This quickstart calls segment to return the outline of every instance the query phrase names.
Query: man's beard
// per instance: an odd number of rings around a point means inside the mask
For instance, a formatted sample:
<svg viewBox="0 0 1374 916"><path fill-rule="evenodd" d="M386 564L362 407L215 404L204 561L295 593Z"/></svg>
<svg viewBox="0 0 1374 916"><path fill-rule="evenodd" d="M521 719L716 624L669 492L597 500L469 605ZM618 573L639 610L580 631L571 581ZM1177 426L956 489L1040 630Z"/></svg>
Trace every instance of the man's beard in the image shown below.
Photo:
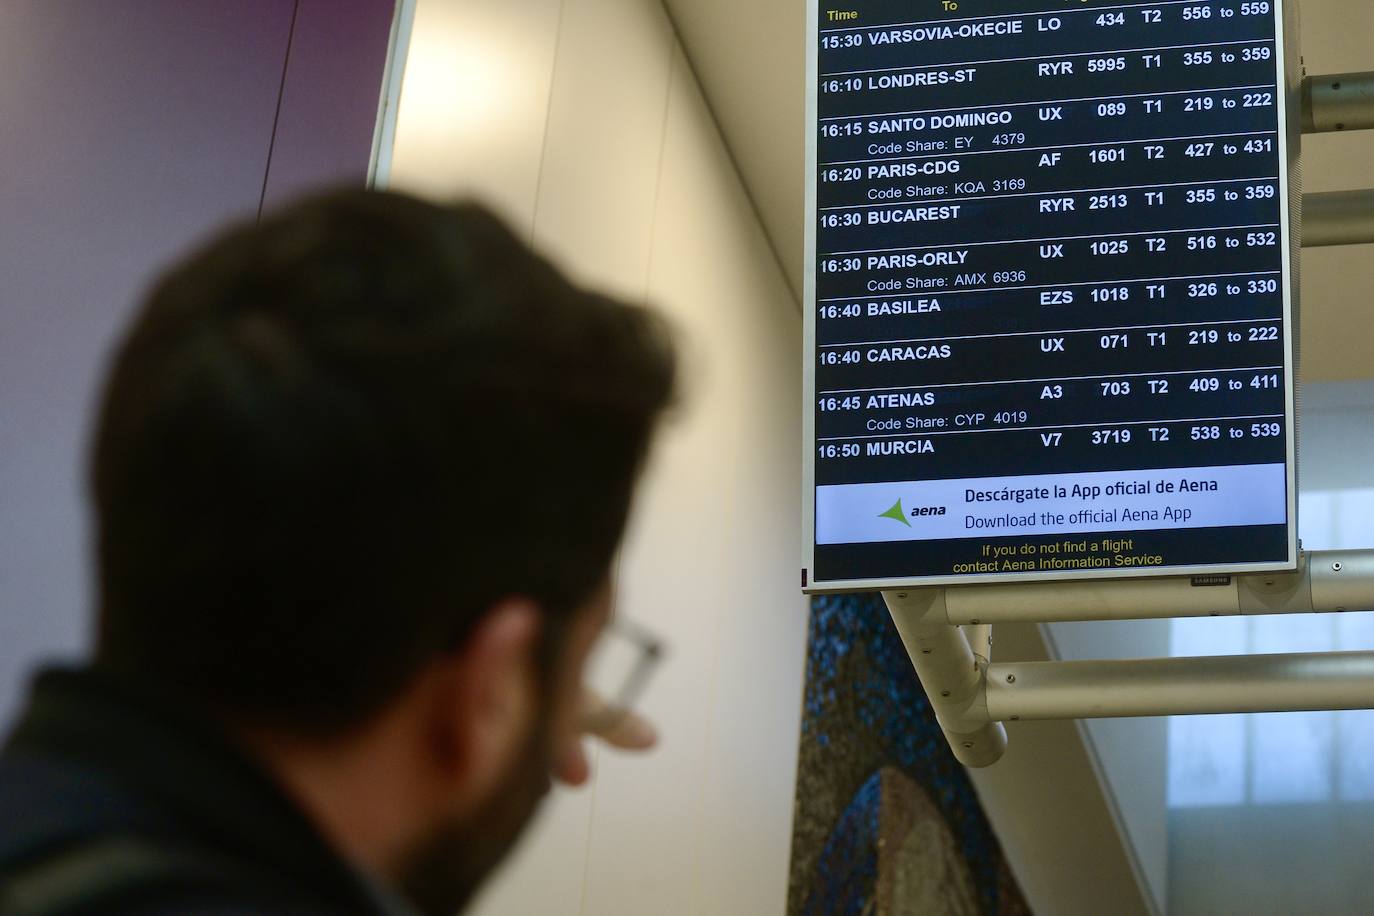
<svg viewBox="0 0 1374 916"><path fill-rule="evenodd" d="M551 759L547 727L541 722L534 730L523 752L516 760L511 771L473 815L441 824L418 843L403 861L397 890L416 908L427 916L454 916L466 906L477 889L512 848L550 787Z"/></svg>

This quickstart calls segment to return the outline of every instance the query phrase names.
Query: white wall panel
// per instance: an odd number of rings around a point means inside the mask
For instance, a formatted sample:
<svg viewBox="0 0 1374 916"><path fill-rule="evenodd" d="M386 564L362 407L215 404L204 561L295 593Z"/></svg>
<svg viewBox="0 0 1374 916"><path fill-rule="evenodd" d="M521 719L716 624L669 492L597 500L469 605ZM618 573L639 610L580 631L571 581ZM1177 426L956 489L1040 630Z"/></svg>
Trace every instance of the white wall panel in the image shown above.
<svg viewBox="0 0 1374 916"><path fill-rule="evenodd" d="M802 293L805 218L803 203L805 160L805 3L796 0L663 0L671 14L737 165L743 176L799 307Z"/></svg>
<svg viewBox="0 0 1374 916"><path fill-rule="evenodd" d="M720 458L730 469L729 514L720 519L720 536L728 542L727 559L719 574L729 585L719 611L714 687L704 780L699 914L782 913L786 892L809 605L799 592L800 504L800 374L801 330L791 295L762 230L719 146L712 144L720 193L712 196L721 209L710 221L734 230L717 235L697 292L720 302L722 323L712 352L721 351L723 407L731 410L732 430ZM690 257L678 269L692 269Z"/></svg>
<svg viewBox="0 0 1374 916"><path fill-rule="evenodd" d="M704 212L709 194L689 138L702 127L694 122L690 78L680 54L674 53L649 282L650 298L673 314L691 347L687 414L664 436L645 486L620 568L623 612L642 620L665 636L671 652L645 699L645 711L661 723L664 733L661 748L645 759L604 757L600 764L584 913L691 913L697 910L702 834L703 776L707 759L720 614L730 589L719 572L728 561L727 527L728 479L721 469L728 460L732 424L719 364L726 358L713 347L722 329L721 304L702 294L700 277L714 268L693 243L710 224ZM693 202L684 215L681 200Z"/></svg>
<svg viewBox="0 0 1374 916"><path fill-rule="evenodd" d="M535 244L579 277L639 302L645 297L674 33L657 0L564 0L535 221Z"/></svg>
<svg viewBox="0 0 1374 916"><path fill-rule="evenodd" d="M668 730L663 750L650 761L616 761L599 779L585 913L778 912L784 901L805 617L794 579L797 493L794 367L798 329L786 289L685 61L678 56L669 104L649 297L678 318L693 346L687 416L666 442L623 563L624 606L667 634L674 649L670 666L649 705Z"/></svg>
<svg viewBox="0 0 1374 916"><path fill-rule="evenodd" d="M673 36L665 15L654 0L565 0L553 69L534 219L534 243L580 281L598 285L638 302L645 299ZM579 790L556 789L512 860L484 892L473 911L480 916L577 912L582 900L592 814L598 783ZM594 765L599 772L603 758L593 746Z"/></svg>
<svg viewBox="0 0 1374 916"><path fill-rule="evenodd" d="M526 233L532 230L560 11L561 0L421 0L417 4L400 99L390 187L441 198L478 195Z"/></svg>
<svg viewBox="0 0 1374 916"><path fill-rule="evenodd" d="M660 748L643 757L597 751L590 788L555 793L522 846L473 908L479 916L764 914L784 911L807 617L797 580L800 325L786 284L661 5L654 0L527 0L495 6L471 0L420 0L397 128L394 184L436 196L475 192L530 226L535 244L578 279L664 307L680 328L687 351L686 407L662 438L646 478L620 565L620 610L664 636L669 655L642 702L663 733ZM463 121L451 91L476 64L463 55L481 58L492 71L526 70L523 88L505 102L518 110Z"/></svg>
<svg viewBox="0 0 1374 916"><path fill-rule="evenodd" d="M699 838L693 857L692 893L665 913L781 913L785 900L807 613L798 582L800 394L800 329L787 287L694 80L684 65L671 97L651 295L691 321L694 339L706 344L694 409L720 418L725 428L705 442L700 460L712 468L712 484L685 519L716 544L720 565L695 572L724 586L715 609L706 745L696 821ZM687 595L701 616L700 595ZM662 563L658 555L647 557L651 567Z"/></svg>

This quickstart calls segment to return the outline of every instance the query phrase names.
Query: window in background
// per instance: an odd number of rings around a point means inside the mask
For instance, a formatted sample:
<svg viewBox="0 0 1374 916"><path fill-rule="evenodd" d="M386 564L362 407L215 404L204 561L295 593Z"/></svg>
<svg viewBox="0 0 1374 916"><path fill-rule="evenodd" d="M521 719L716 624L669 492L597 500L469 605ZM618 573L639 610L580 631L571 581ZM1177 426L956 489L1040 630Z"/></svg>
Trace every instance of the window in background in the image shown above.
<svg viewBox="0 0 1374 916"><path fill-rule="evenodd" d="M1374 800L1374 710L1174 717L1169 722L1168 804L1171 808ZM1195 618L1172 620L1170 655L1183 656L1374 650L1374 612L1241 618ZM1320 549L1374 547L1374 488L1300 493L1300 531L1305 547Z"/></svg>

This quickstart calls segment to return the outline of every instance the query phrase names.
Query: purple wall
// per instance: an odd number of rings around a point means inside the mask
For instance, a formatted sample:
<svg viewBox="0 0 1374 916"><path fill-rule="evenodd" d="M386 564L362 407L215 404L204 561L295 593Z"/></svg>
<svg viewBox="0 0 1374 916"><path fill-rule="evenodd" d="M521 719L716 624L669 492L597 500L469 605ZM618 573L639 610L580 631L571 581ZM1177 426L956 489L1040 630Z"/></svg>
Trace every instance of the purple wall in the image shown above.
<svg viewBox="0 0 1374 916"><path fill-rule="evenodd" d="M270 204L308 185L339 179L361 183L367 168L393 0L120 0L8 0L0 6L0 393L0 722L11 712L29 668L41 657L76 653L84 644L92 605L84 487L85 448L96 385L111 342L155 270L226 219L254 216L265 193Z"/></svg>
<svg viewBox="0 0 1374 916"><path fill-rule="evenodd" d="M270 207L321 183L345 181L362 184L366 177L394 6L393 0L299 0L266 191L266 205Z"/></svg>

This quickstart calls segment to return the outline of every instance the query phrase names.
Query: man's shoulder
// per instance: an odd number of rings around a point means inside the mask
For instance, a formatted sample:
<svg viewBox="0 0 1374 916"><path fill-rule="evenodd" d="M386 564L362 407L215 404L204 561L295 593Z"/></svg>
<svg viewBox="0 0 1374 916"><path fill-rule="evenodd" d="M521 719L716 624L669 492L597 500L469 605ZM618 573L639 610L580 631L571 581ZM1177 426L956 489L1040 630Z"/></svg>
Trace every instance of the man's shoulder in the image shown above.
<svg viewBox="0 0 1374 916"><path fill-rule="evenodd" d="M92 838L19 865L9 873L0 872L0 912L10 916L75 916L98 913L114 916L169 916L193 912L202 916L327 916L339 913L287 897L260 882L258 877L237 863L222 861L201 851L179 848L130 835Z"/></svg>
<svg viewBox="0 0 1374 916"><path fill-rule="evenodd" d="M175 824L104 772L55 757L11 752L0 756L0 912L8 916L51 916L95 912L120 916L169 916L191 912L208 916L321 916L330 911L297 901L273 876L179 835Z"/></svg>
<svg viewBox="0 0 1374 916"><path fill-rule="evenodd" d="M21 863L92 838L116 834L154 834L167 829L155 812L104 773L57 757L26 753L8 752L0 756L0 873Z"/></svg>
<svg viewBox="0 0 1374 916"><path fill-rule="evenodd" d="M86 880L101 894L99 906L85 905L81 912L155 914L162 912L304 914L384 912L365 878L337 853L306 815L255 760L209 722L135 684L94 670L53 669L38 676L28 703L0 753L0 887L11 893L24 875L29 887L78 886ZM63 913L56 905L26 911L0 899L0 913Z"/></svg>

